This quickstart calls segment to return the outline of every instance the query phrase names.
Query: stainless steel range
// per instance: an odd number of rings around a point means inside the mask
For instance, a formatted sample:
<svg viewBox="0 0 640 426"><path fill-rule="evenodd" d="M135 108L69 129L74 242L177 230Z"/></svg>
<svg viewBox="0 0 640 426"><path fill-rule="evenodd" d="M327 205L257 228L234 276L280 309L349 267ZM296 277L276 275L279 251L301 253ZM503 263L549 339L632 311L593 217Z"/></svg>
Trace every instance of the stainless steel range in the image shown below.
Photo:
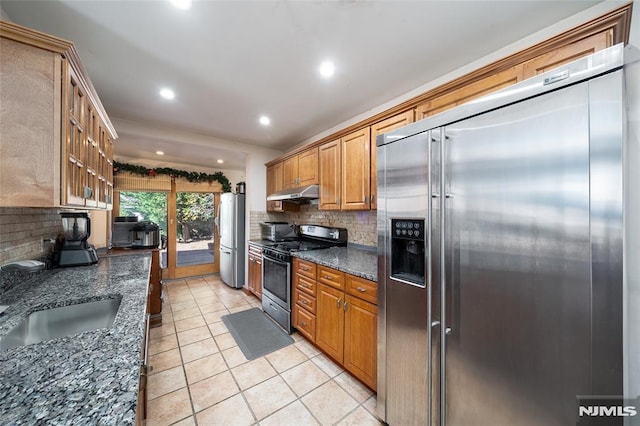
<svg viewBox="0 0 640 426"><path fill-rule="evenodd" d="M347 242L347 230L342 228L335 228L313 225L299 225L297 235L297 240L293 241L275 242L271 245L263 246L263 297L262 302L263 310L289 333L291 333L291 310L292 256L293 252L324 249L336 246L345 246Z"/></svg>

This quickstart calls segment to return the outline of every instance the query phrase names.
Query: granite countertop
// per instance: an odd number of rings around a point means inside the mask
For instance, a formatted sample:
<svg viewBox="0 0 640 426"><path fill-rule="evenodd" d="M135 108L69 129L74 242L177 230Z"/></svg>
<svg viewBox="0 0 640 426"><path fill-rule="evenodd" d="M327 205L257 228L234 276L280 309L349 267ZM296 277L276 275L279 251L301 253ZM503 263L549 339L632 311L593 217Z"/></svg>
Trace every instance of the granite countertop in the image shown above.
<svg viewBox="0 0 640 426"><path fill-rule="evenodd" d="M109 298L123 297L113 326L34 344L0 351L0 416L3 424L45 424L64 425L71 424L114 425L133 424L135 420L141 359L141 347L144 333L147 290L151 259L147 254L101 258L97 265L67 268L40 272L0 296L0 304L11 305L0 318L0 339L32 311Z"/></svg>
<svg viewBox="0 0 640 426"><path fill-rule="evenodd" d="M262 239L250 239L252 240L248 240L248 243L261 246L269 245L273 245L274 243L273 241Z"/></svg>
<svg viewBox="0 0 640 426"><path fill-rule="evenodd" d="M357 276L376 282L377 282L377 254L376 247L350 245L346 247L334 247L327 249L297 252L291 253L296 257L329 267Z"/></svg>

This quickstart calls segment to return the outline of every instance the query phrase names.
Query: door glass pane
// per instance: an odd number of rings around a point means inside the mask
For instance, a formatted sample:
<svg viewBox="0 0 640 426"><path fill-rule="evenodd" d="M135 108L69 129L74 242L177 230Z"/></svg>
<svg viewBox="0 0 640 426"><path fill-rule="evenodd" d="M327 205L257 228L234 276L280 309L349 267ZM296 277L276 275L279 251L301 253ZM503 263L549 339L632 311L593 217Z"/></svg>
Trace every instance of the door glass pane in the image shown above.
<svg viewBox="0 0 640 426"><path fill-rule="evenodd" d="M161 267L166 269L167 265L166 249L167 227L167 194L163 192L120 192L120 207L119 216L137 216L139 221L152 221L160 227L161 249Z"/></svg>
<svg viewBox="0 0 640 426"><path fill-rule="evenodd" d="M214 193L200 193L178 192L176 196L177 242L177 266L187 266L214 263L215 240L214 235Z"/></svg>

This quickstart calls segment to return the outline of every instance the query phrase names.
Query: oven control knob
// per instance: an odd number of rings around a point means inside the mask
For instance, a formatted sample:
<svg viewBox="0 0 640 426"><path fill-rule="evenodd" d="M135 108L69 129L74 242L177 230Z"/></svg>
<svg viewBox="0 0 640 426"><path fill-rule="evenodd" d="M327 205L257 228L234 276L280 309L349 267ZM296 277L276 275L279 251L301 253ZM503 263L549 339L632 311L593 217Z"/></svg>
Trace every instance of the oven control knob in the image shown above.
<svg viewBox="0 0 640 426"><path fill-rule="evenodd" d="M420 230L417 229L414 231L414 234L417 238L420 234Z"/></svg>

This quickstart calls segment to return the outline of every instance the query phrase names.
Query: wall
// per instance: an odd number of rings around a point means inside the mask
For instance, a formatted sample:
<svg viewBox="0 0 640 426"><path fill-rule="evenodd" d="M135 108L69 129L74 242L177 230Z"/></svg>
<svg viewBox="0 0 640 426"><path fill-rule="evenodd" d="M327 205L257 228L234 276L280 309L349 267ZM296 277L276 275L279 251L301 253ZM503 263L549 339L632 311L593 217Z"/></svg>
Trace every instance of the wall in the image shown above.
<svg viewBox="0 0 640 426"><path fill-rule="evenodd" d="M350 243L372 246L376 246L376 211L355 211L351 212L329 211L319 211L316 205L312 205L307 204L301 206L300 212L270 213L259 211L250 211L250 239L260 239L260 230L259 223L269 221L283 221L295 224L314 224L348 229L348 239Z"/></svg>
<svg viewBox="0 0 640 426"><path fill-rule="evenodd" d="M55 239L61 229L61 221L58 209L18 208L0 208L0 265L13 261L28 259L36 259L44 254L44 248L43 239Z"/></svg>

